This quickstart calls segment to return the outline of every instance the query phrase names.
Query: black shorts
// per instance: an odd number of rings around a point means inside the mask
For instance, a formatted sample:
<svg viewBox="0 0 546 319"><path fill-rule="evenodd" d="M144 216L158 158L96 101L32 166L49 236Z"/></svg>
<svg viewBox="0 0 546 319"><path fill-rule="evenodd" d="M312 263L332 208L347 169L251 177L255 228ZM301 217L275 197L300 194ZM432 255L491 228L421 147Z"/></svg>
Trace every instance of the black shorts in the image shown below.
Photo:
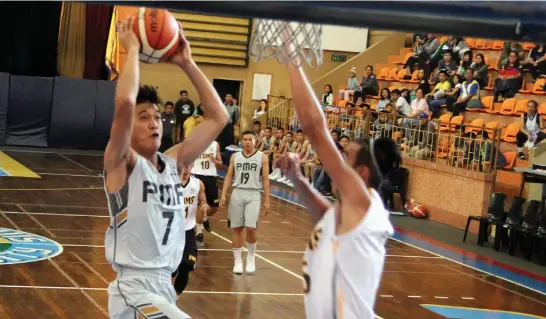
<svg viewBox="0 0 546 319"><path fill-rule="evenodd" d="M207 204L211 207L219 207L219 199L217 181L216 177L214 176L199 175L195 174L194 176L203 182L205 189L205 193L207 201Z"/></svg>
<svg viewBox="0 0 546 319"><path fill-rule="evenodd" d="M182 259L178 268L172 275L173 278L177 276L179 270L182 266L186 266L192 271L194 270L197 258L198 252L197 244L196 239L195 228L185 231L185 245Z"/></svg>

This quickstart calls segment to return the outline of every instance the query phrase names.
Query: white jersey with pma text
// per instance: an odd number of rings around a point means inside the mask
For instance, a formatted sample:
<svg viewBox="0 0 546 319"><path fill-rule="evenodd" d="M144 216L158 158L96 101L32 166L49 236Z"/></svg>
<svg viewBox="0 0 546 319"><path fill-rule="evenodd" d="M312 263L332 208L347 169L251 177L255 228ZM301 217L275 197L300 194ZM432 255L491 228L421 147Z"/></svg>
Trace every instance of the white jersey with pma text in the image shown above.
<svg viewBox="0 0 546 319"><path fill-rule="evenodd" d="M191 171L192 174L208 176L217 176L217 170L215 164L210 160L216 157L217 153L218 146L218 142L213 141L205 151L195 160L194 165Z"/></svg>
<svg viewBox="0 0 546 319"><path fill-rule="evenodd" d="M175 160L159 152L160 165L164 167L161 173L152 163L141 156L137 155L136 163L125 185L118 191L114 193L106 192L111 219L105 237L105 256L117 272L119 266L137 269L166 269L171 273L176 270L181 261L185 244L185 225L183 192ZM107 173L105 170L104 178L106 191L106 177Z"/></svg>
<svg viewBox="0 0 546 319"><path fill-rule="evenodd" d="M241 151L234 154L234 176L233 187L237 188L262 190L262 152L257 151L248 157Z"/></svg>
<svg viewBox="0 0 546 319"><path fill-rule="evenodd" d="M200 189L200 181L197 177L190 176L189 180L187 181L186 185L182 184L182 190L184 198L185 212L185 230L189 230L194 228L196 224L196 215L198 207L198 197Z"/></svg>
<svg viewBox="0 0 546 319"><path fill-rule="evenodd" d="M348 233L336 235L336 213L337 205L333 205L323 216L313 229L303 262L306 317L310 319L332 319L336 318L353 319L374 319L373 309L383 270L386 252L385 245L388 238L394 231L389 219L389 212L385 209L382 201L378 193L372 190L370 206L366 215L355 228Z"/></svg>

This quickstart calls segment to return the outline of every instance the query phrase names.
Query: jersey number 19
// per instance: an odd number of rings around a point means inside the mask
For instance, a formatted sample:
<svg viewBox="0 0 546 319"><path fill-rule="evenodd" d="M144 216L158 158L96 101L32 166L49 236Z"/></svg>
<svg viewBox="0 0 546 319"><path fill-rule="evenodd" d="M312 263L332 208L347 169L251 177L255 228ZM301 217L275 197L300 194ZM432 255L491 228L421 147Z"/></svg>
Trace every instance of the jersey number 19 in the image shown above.
<svg viewBox="0 0 546 319"><path fill-rule="evenodd" d="M250 175L248 172L243 172L241 175L241 179L240 183L243 184L249 183L248 182Z"/></svg>

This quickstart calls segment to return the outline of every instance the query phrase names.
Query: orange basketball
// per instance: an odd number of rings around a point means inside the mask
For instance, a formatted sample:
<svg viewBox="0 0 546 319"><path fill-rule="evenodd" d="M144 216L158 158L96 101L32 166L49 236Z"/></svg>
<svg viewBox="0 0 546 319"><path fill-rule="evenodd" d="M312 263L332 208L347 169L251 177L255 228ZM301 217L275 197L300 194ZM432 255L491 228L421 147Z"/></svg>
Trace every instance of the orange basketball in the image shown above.
<svg viewBox="0 0 546 319"><path fill-rule="evenodd" d="M139 58L142 62L151 63L157 63L163 61L175 52L178 46L180 38L179 33L180 27L174 16L168 11L164 9L149 8L141 7L139 9L137 18L134 24L134 30L141 43L141 49Z"/></svg>
<svg viewBox="0 0 546 319"><path fill-rule="evenodd" d="M420 219L424 219L428 217L428 210L422 205L419 204L414 207L412 215L415 218Z"/></svg>
<svg viewBox="0 0 546 319"><path fill-rule="evenodd" d="M406 205L407 212L409 216L413 216L413 212L416 205L414 202L411 202Z"/></svg>

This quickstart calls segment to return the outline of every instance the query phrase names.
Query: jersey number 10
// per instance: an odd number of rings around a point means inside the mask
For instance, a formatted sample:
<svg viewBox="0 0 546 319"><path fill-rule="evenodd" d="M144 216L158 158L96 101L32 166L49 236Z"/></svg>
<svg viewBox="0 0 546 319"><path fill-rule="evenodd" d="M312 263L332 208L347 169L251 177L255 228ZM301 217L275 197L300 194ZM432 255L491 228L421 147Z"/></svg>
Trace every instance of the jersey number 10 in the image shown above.
<svg viewBox="0 0 546 319"><path fill-rule="evenodd" d="M210 167L210 162L208 161L201 161L201 165L203 170L207 169L207 171Z"/></svg>

